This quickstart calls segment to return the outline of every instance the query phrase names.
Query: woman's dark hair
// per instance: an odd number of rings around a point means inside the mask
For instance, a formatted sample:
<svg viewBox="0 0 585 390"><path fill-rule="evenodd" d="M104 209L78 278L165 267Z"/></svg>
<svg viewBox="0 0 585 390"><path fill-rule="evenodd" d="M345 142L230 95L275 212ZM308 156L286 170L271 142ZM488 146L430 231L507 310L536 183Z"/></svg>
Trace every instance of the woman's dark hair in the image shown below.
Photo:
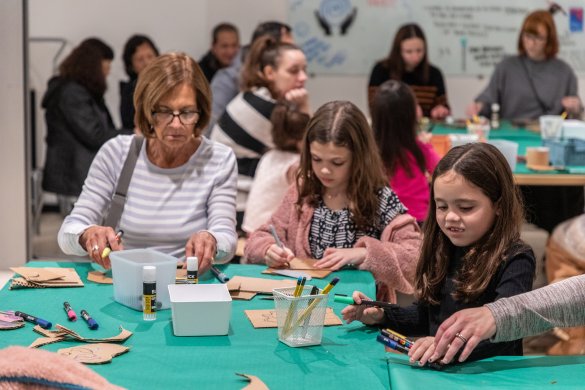
<svg viewBox="0 0 585 390"><path fill-rule="evenodd" d="M289 151L298 152L298 142L302 141L308 123L310 119L309 115L299 111L291 104L283 100L277 104L273 110L271 116L271 121L273 126L272 131L272 138L276 149L284 151Z"/></svg>
<svg viewBox="0 0 585 390"><path fill-rule="evenodd" d="M123 53L123 60L126 72L128 76L132 79L138 78L136 73L132 67L132 58L136 51L138 47L146 43L152 48L156 56L159 56L159 52L158 49L154 43L148 36L142 35L137 34L130 37L124 46Z"/></svg>
<svg viewBox="0 0 585 390"><path fill-rule="evenodd" d="M88 89L91 95L98 99L102 98L107 88L106 77L103 72L102 67L102 61L107 59L111 61L114 57L113 49L101 40L97 38L88 38L80 43L64 60L59 67L60 76L64 79L74 81Z"/></svg>
<svg viewBox="0 0 585 390"><path fill-rule="evenodd" d="M438 304L443 284L446 277L450 258L455 247L441 229L436 219L435 182L439 178L450 173L460 175L465 181L481 190L491 201L496 212L493 226L476 242L472 244L463 259L461 269L455 277L455 290L453 294L454 299L470 302L478 298L486 289L495 273L506 257L514 254L523 246L517 245L520 238L520 229L524 218L522 201L519 189L515 184L512 172L505 158L495 146L485 143L472 143L453 148L440 160L433 173L430 198L429 215L423 227L423 242L415 276L415 288L418 299L433 304Z"/></svg>
<svg viewBox="0 0 585 390"><path fill-rule="evenodd" d="M415 68L413 72L420 82L427 83L429 79L429 66L427 54L427 42L423 31L416 23L410 23L400 27L395 36L391 50L387 58L382 61L384 65L389 71L391 79L397 80L401 80L405 72L406 68L401 52L401 48L402 42L408 39L417 38L421 39L423 41L425 48L425 53L419 65Z"/></svg>
<svg viewBox="0 0 585 390"><path fill-rule="evenodd" d="M400 81L390 80L381 84L372 104L372 125L377 143L380 150L382 160L389 176L393 176L398 166L406 170L408 176L412 177L413 173L409 164L408 151L414 157L418 168L424 173L426 169L425 158L417 143L416 129L417 125L416 112L416 99L409 86Z"/></svg>

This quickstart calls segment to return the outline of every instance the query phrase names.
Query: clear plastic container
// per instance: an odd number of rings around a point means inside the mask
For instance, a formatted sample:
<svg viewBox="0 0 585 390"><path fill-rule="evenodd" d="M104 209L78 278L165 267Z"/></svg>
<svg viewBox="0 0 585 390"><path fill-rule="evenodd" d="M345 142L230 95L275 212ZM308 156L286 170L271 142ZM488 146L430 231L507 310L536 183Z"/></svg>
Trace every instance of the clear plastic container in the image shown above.
<svg viewBox="0 0 585 390"><path fill-rule="evenodd" d="M170 309L170 301L167 285L175 283L177 264L177 260L175 257L149 249L132 249L134 250L115 251L110 254L110 258L112 266L112 272L114 292L114 300L124 305L137 310L142 311L143 280L142 272L145 265L151 265L156 267L156 280L157 300L160 304L157 309Z"/></svg>
<svg viewBox="0 0 585 390"><path fill-rule="evenodd" d="M277 320L278 328L278 340L291 347L295 347L315 345L321 344L323 330L328 299L328 294L308 295L313 286L305 285L301 297L293 297L295 287L275 289L273 291Z"/></svg>
<svg viewBox="0 0 585 390"><path fill-rule="evenodd" d="M503 140L497 139L499 140L491 140L487 142L496 147L504 156L509 164L512 171L516 169L517 156L518 152L518 143L513 141Z"/></svg>

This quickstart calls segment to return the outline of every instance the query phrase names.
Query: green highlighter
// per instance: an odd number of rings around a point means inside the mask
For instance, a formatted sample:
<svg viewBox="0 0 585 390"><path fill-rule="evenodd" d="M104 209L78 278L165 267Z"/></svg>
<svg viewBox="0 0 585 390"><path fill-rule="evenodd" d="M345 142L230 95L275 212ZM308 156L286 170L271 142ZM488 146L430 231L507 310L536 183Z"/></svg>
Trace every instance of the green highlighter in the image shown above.
<svg viewBox="0 0 585 390"><path fill-rule="evenodd" d="M385 302L380 301L362 300L361 304L359 305L369 306L373 306L383 308L389 308L396 307L397 305ZM335 302L344 303L350 305L356 305L352 297L343 296L336 295L334 296L334 300Z"/></svg>

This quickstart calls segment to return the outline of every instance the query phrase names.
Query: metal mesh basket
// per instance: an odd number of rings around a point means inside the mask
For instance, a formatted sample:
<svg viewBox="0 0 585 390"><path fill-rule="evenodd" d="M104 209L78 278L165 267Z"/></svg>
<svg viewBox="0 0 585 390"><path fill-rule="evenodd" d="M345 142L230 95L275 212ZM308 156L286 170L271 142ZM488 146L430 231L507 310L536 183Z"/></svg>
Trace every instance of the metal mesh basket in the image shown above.
<svg viewBox="0 0 585 390"><path fill-rule="evenodd" d="M273 291L278 327L278 337L280 341L292 347L315 345L319 345L321 342L326 310L328 299L328 294L308 295L313 286L304 286L303 291L299 297L293 297L295 287L274 289Z"/></svg>

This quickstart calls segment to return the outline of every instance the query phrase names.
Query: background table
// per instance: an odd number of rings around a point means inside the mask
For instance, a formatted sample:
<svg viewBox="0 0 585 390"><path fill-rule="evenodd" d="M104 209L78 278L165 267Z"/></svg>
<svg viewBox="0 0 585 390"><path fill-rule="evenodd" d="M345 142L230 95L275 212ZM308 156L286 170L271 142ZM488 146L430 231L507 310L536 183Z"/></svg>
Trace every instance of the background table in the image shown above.
<svg viewBox="0 0 585 390"><path fill-rule="evenodd" d="M517 162L516 168L514 174L517 184L522 185L569 186L581 186L585 185L585 175L581 174L571 174L557 171L545 172L534 171L527 168L525 162ZM492 129L489 135L489 139L502 139L517 142L519 146L518 151L518 155L525 156L527 147L535 147L542 146L542 142L540 133L525 128L513 127L509 122L503 121L499 129ZM463 134L467 134L466 129L456 128L450 127L443 124L436 124L433 128L432 135Z"/></svg>
<svg viewBox="0 0 585 390"><path fill-rule="evenodd" d="M112 363L89 366L112 383L129 388L153 389L170 388L219 388L240 389L246 383L234 373L245 373L258 376L272 389L293 389L362 388L373 389L388 388L388 374L383 347L376 342L376 332L357 324L324 328L322 345L300 348L291 348L277 340L277 329L254 329L244 313L244 309L274 309L273 301L259 299L259 295L250 301L233 301L229 336L199 337L177 337L173 335L170 310L159 311L156 322L142 321L142 313L128 308L113 301L113 286L95 284L86 280L87 273L93 266L88 263L33 263L28 265L37 267L46 266L75 267L85 284L84 288L64 288L8 290L7 285L0 293L0 310L20 310L70 328L85 336L107 337L118 334L119 325L135 333L123 344L132 348L129 352L114 359ZM371 274L363 271L348 270L335 273L341 280L331 293L350 294L357 288L374 298L374 282ZM32 324L27 323L23 329L1 332L0 347L18 345L27 346L39 336L32 331ZM86 309L101 326L97 331L90 331L84 321L68 322L63 307L63 301L68 301L79 316L80 309ZM229 265L223 269L228 275L259 276L264 266L250 265ZM40 348L53 351L77 345L79 342L61 342ZM344 306L330 299L329 304L338 315ZM323 288L333 275L325 280L314 279L309 282ZM284 277L263 275L262 277L280 279ZM203 279L202 283L215 283L215 280Z"/></svg>

